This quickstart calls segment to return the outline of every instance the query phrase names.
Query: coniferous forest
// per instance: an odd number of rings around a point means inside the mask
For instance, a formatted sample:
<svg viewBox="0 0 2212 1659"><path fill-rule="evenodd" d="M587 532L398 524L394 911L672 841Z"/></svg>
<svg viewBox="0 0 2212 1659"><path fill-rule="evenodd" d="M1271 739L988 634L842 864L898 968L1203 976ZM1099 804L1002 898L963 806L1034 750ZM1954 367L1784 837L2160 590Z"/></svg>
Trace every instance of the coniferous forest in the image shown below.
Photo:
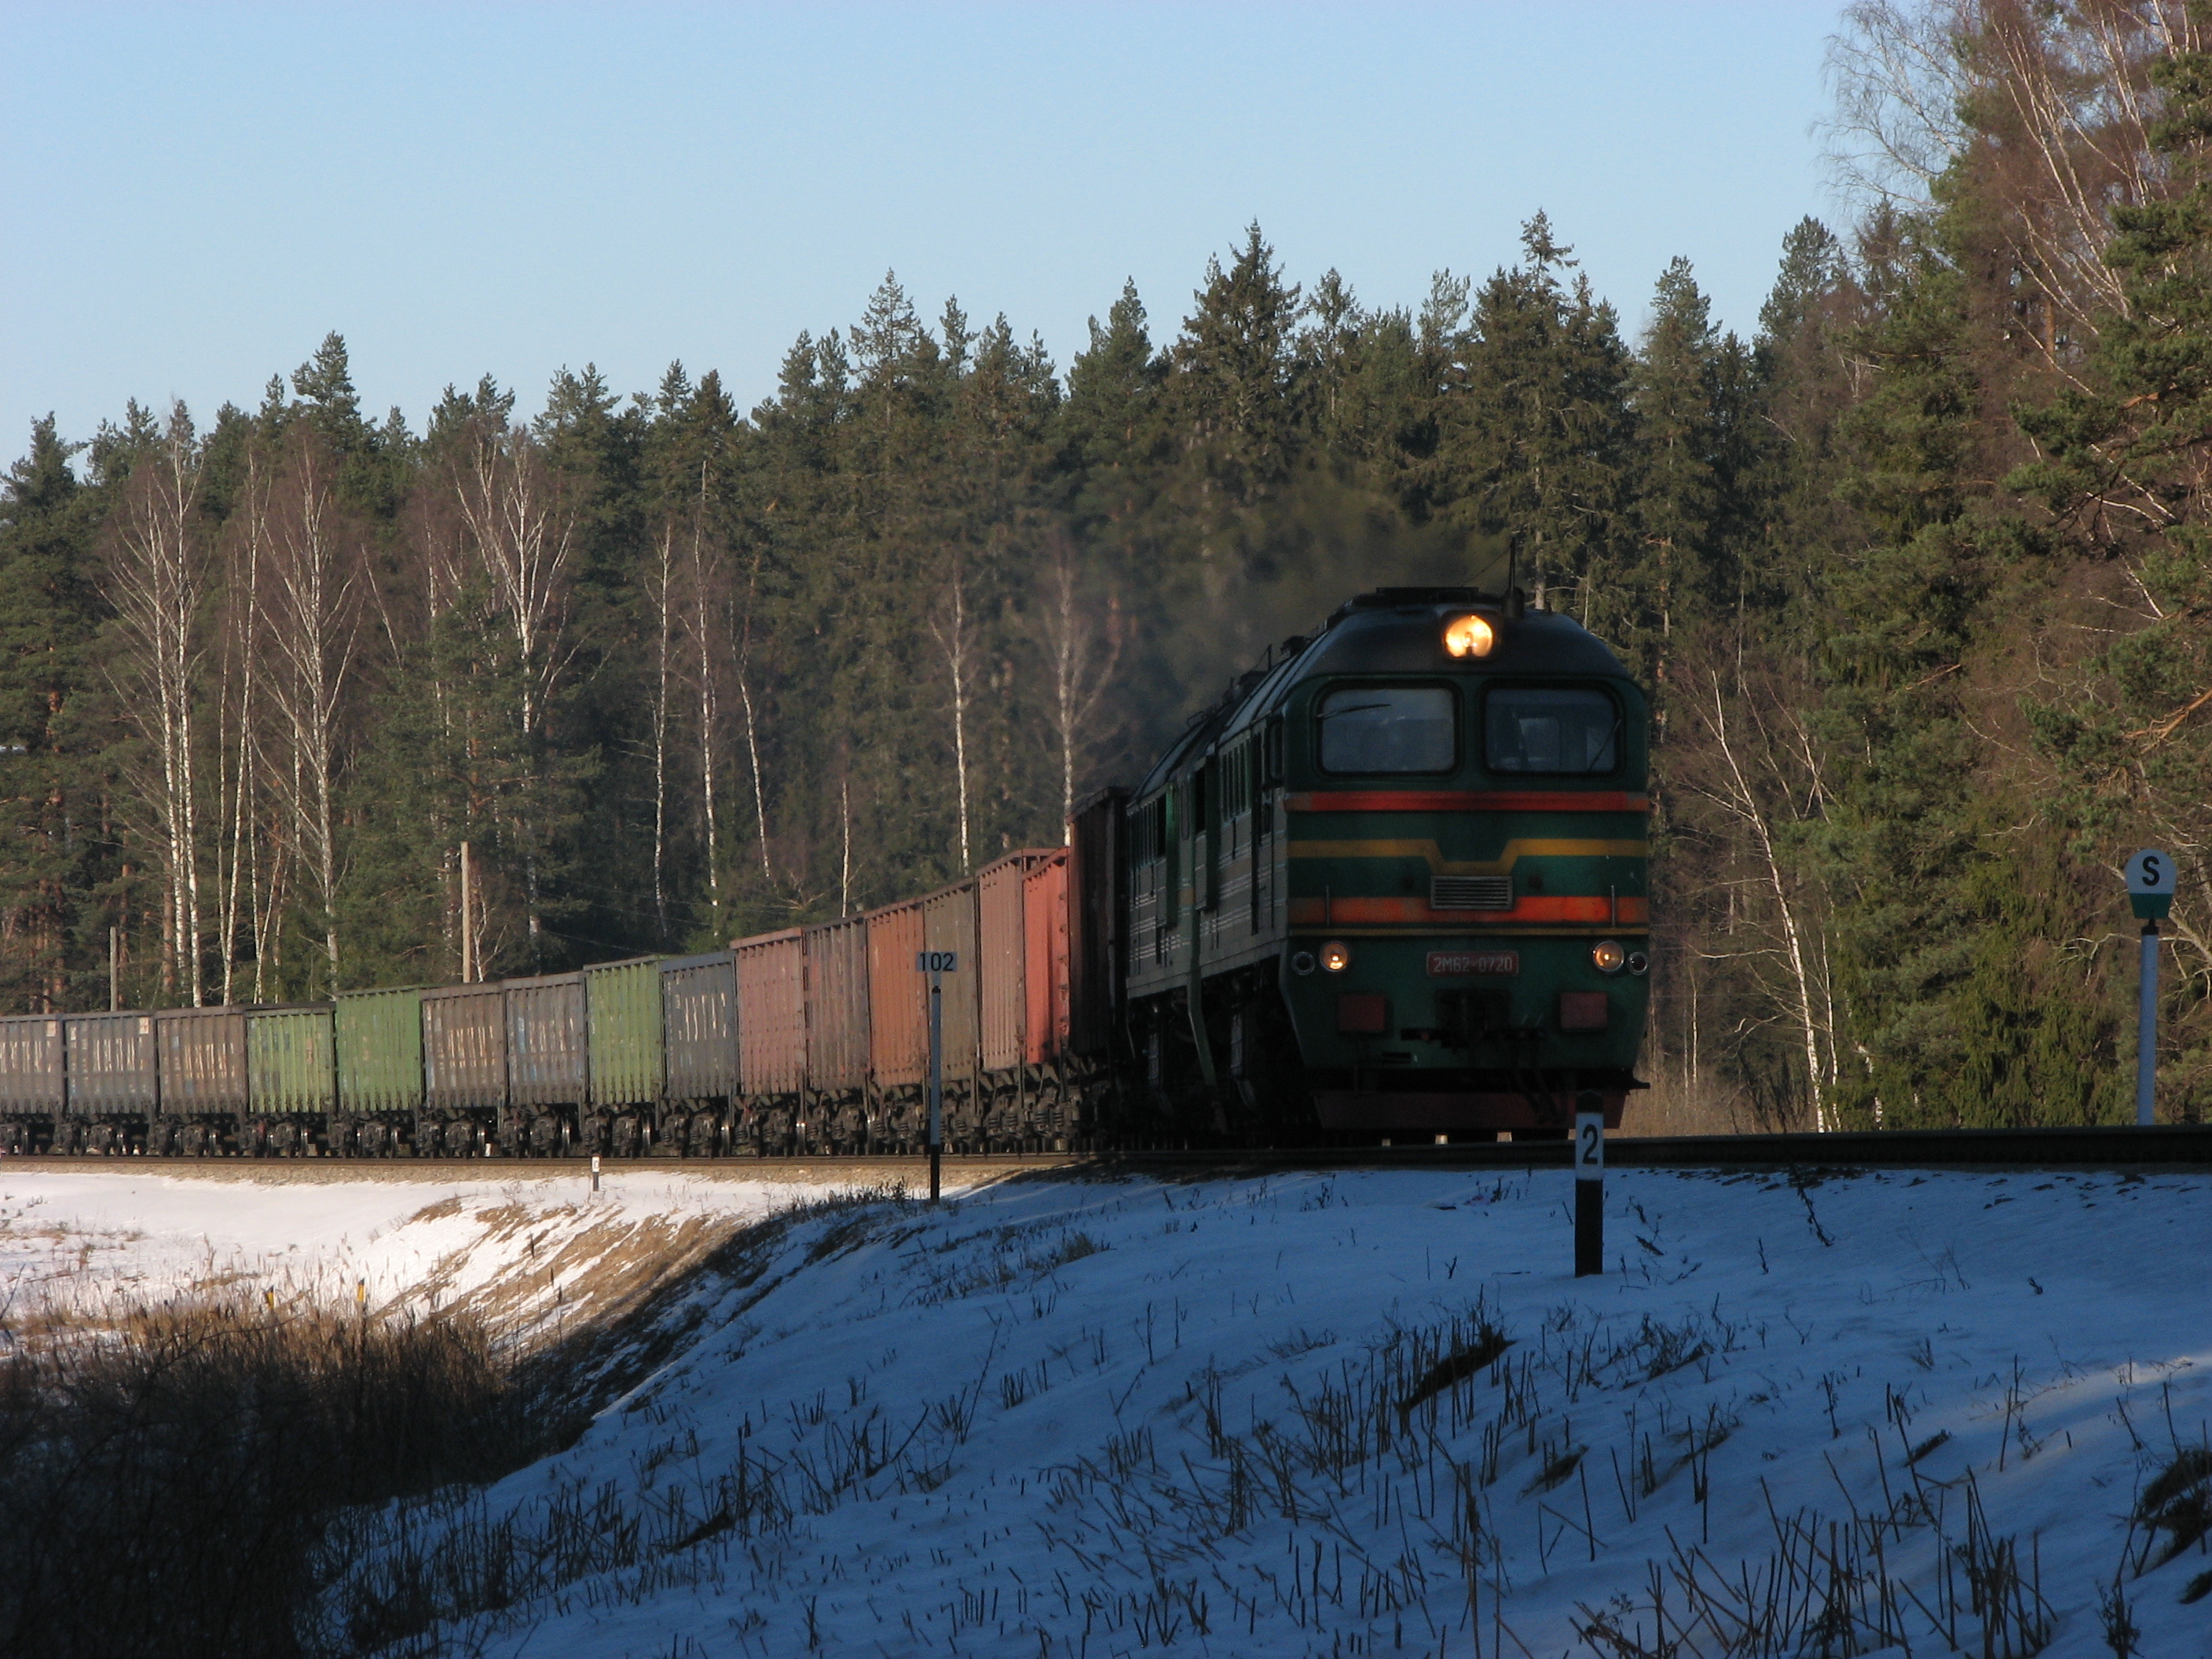
<svg viewBox="0 0 2212 1659"><path fill-rule="evenodd" d="M447 392L419 425L362 408L337 333L243 405L125 409L82 447L39 422L0 501L0 994L11 1012L106 1006L112 940L125 1006L320 998L334 988L459 979L464 844L487 977L711 944L911 894L1016 846L1055 842L1069 801L1139 771L1152 750L1267 647L1379 583L1519 580L1609 640L1656 691L1656 968L1644 1122L1678 1127L1978 1125L2118 1119L2129 1109L2135 950L2117 866L2138 846L2166 847L2185 871L2169 933L2160 1115L2199 1118L2212 1087L2212 22L2154 2L1871 3L1850 11L1831 59L1836 151L1856 186L1855 222L1791 229L1751 339L1717 329L1687 259L1623 305L1591 291L1564 227L1532 216L1516 264L1479 278L1440 272L1417 309L1365 304L1336 273L1289 274L1254 225L1170 309L1126 286L1064 364L1007 321L925 308L888 276L851 323L798 337L757 404L678 363L641 393L564 370L537 401L487 379Z"/></svg>

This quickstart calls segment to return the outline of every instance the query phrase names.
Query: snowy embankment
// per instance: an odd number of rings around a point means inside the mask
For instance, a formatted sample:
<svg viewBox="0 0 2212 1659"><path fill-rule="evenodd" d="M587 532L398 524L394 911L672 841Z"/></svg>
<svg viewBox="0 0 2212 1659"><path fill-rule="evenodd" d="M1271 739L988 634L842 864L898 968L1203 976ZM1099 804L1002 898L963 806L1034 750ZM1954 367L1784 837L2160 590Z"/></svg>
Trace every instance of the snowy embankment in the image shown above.
<svg viewBox="0 0 2212 1659"><path fill-rule="evenodd" d="M942 1206L882 1200L817 1206L733 1234L798 1195L790 1186L632 1176L596 1217L568 1188L486 1185L416 1220L422 1191L137 1182L138 1212L112 1203L104 1176L0 1181L11 1272L94 1242L134 1213L152 1277L198 1272L179 1239L199 1225L209 1271L289 1270L300 1286L427 1272L551 1334L580 1315L544 1254L649 1224L668 1231L629 1254L673 1276L623 1339L653 1356L570 1449L481 1493L392 1510L364 1522L332 1614L398 1641L433 1608L443 1650L523 1656L1314 1654L2111 1654L2125 1625L2151 1659L2212 1654L2207 1435L2212 1179L1876 1173L1820 1180L1615 1171L1607 1182L1608 1273L1570 1277L1569 1178L1565 1173L1379 1172L1188 1182L1026 1177ZM610 1282L634 1299L638 1274L616 1261Z"/></svg>

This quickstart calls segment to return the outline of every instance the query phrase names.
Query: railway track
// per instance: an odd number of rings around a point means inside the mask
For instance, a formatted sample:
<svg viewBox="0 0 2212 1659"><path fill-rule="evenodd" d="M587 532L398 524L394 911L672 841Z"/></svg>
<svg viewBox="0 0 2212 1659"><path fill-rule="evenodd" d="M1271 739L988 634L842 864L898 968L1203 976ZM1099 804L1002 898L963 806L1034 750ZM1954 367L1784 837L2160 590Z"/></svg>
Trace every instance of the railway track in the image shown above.
<svg viewBox="0 0 2212 1659"><path fill-rule="evenodd" d="M1685 1137L1613 1136L1607 1141L1606 1159L1612 1168L1765 1170L2000 1168L2050 1170L2212 1170L2212 1126L2118 1127L1899 1131ZM943 1167L957 1184L1044 1170L1190 1176L1256 1170L1565 1169L1571 1147L1564 1139L1511 1142L1350 1147L1142 1150L1085 1153L946 1153ZM321 1179L588 1178L582 1158L291 1158L27 1155L0 1160L0 1176L11 1170ZM605 1173L818 1182L837 1179L924 1179L928 1160L921 1153L868 1153L757 1158L659 1156L605 1162Z"/></svg>

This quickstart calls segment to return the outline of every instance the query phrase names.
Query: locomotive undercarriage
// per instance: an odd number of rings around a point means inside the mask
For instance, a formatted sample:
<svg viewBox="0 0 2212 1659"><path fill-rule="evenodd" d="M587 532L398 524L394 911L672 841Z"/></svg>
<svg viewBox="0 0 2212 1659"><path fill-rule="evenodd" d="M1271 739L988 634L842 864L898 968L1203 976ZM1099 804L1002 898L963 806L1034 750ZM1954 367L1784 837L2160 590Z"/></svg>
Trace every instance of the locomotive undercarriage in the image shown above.
<svg viewBox="0 0 2212 1659"><path fill-rule="evenodd" d="M1138 1043L1139 1099L1118 1126L1123 1145L1371 1145L1378 1139L1491 1141L1509 1132L1517 1139L1563 1139L1577 1108L1595 1091L1614 1118L1625 1093L1642 1085L1629 1073L1609 1069L1540 1067L1532 1062L1538 1032L1471 1030L1453 1034L1462 1066L1409 1073L1381 1064L1341 1070L1308 1069L1271 966L1256 964L1205 981L1201 1007L1213 1070L1210 1082L1200 1058L1185 988L1137 1003L1130 1022Z"/></svg>

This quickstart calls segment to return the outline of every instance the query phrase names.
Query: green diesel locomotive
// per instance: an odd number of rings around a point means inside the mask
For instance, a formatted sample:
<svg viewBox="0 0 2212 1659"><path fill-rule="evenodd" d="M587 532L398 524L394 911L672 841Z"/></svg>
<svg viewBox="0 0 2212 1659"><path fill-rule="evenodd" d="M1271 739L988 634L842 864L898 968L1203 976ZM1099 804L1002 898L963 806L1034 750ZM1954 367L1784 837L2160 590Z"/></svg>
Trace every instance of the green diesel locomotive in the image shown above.
<svg viewBox="0 0 2212 1659"><path fill-rule="evenodd" d="M1129 800L1126 991L1129 1031L1155 1105L1195 1129L1274 1138L1302 1120L1336 1139L1559 1134L1593 1094L1618 1126L1644 1029L1648 985L1647 708L1644 694L1607 646L1568 617L1469 589L1382 589L1347 602L1313 638L1291 640L1187 729Z"/></svg>

